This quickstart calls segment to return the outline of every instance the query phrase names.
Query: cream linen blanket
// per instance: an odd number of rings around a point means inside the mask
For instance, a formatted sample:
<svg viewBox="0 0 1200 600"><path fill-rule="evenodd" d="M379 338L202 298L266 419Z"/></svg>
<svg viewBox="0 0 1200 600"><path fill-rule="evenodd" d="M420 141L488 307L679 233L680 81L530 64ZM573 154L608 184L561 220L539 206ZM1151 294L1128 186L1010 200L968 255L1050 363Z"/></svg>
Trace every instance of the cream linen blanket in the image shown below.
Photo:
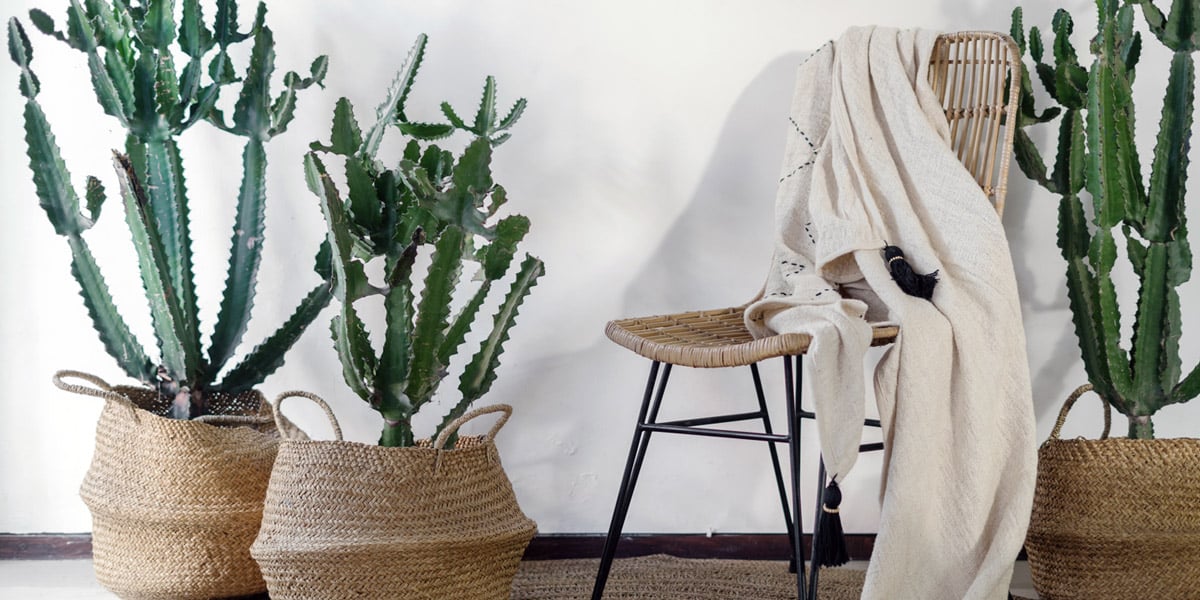
<svg viewBox="0 0 1200 600"><path fill-rule="evenodd" d="M1015 558L1023 543L1031 507L1036 468L1035 427L1022 322L1011 259L1000 220L976 182L949 148L949 126L928 81L928 64L936 33L867 27L852 29L811 56L799 69L789 126L790 134L776 203L777 243L763 298L747 308L746 324L757 337L790 332L812 334L808 371L824 458L831 474L840 481L855 462L864 416L864 357L871 338L871 322L892 321L902 330L875 370L875 391L886 445L880 526L862 598L874 600L1005 600ZM892 279L880 253L886 242L900 247L918 272L940 271L932 302L904 294Z"/></svg>

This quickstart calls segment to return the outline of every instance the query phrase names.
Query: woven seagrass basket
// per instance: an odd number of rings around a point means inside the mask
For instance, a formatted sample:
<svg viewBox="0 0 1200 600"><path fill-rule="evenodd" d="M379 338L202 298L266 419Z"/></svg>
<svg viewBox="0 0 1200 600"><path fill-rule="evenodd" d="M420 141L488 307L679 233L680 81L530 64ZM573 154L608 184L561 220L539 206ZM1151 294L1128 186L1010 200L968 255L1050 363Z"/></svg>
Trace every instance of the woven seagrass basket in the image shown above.
<svg viewBox="0 0 1200 600"><path fill-rule="evenodd" d="M63 390L106 399L97 427L94 457L81 487L81 495L92 514L94 569L98 581L117 596L132 600L198 600L249 595L265 591L266 585L248 550L260 525L265 491L280 439L270 406L256 390L238 395L212 395L209 400L212 415L189 421L164 418L168 408L153 389L110 385L97 377L73 371L59 371L53 382ZM285 420L279 420L291 437L305 435ZM66 383L65 378L83 379L96 387Z"/></svg>
<svg viewBox="0 0 1200 600"><path fill-rule="evenodd" d="M284 441L269 483L262 527L250 551L261 566L272 600L379 600L401 598L417 600L499 600L509 598L511 584L525 549L536 530L536 524L521 512L492 440L512 412L510 406L496 405L474 410L451 423L429 447L390 448L345 441L326 403L309 393L291 392L280 396L274 408L279 415L279 402L292 395L308 397L326 409L338 441ZM449 436L470 419L497 411L503 416L485 436L460 438L453 450L442 449Z"/></svg>
<svg viewBox="0 0 1200 600"><path fill-rule="evenodd" d="M1099 440L1060 440L1060 430L1073 403L1092 386L1086 384L1075 391L1065 402L1051 436L1039 450L1039 464L1033 511L1026 546L1035 588L1042 599L1119 600L1127 599L1194 600L1200 597L1200 440L1186 438L1146 440L1108 439L1112 410L1105 401L1105 428Z"/></svg>

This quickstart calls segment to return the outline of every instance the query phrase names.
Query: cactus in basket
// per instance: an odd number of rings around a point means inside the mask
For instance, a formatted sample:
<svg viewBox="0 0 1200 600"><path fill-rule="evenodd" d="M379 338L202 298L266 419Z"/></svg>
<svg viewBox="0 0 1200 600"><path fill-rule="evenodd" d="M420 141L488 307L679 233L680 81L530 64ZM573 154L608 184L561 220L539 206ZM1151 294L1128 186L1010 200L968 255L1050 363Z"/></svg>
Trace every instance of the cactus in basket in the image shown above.
<svg viewBox="0 0 1200 600"><path fill-rule="evenodd" d="M277 96L270 93L276 58L272 33L265 23L266 8L261 2L249 31L239 31L236 0L218 0L211 30L205 23L198 0L184 0L178 15L174 0L146 0L136 5L120 0L70 0L64 34L46 12L34 9L28 17L38 30L85 54L98 103L127 130L124 153L112 153L126 220L131 231L161 359L153 362L125 323L83 235L98 219L107 192L96 177L87 177L84 195L87 214L81 212L79 198L38 98L40 83L32 68L32 46L20 22L14 18L8 22L8 53L19 69L28 155L39 200L57 233L67 238L72 254L72 271L94 326L107 350L128 375L158 389L174 418L190 418L205 414L207 394L244 392L281 366L284 354L333 296L328 280L312 290L286 322L230 369L225 368L243 337L250 318L263 242L266 162L265 142L285 131L293 117L298 91L323 82L328 59L322 56L313 61L307 77L289 71ZM189 226L189 203L177 138L203 119L246 141L242 157L243 174L234 223L228 274L218 316L207 354L202 353ZM229 52L232 45L251 39L250 63L241 77L236 74ZM215 107L223 87L241 82L231 122Z"/></svg>
<svg viewBox="0 0 1200 600"><path fill-rule="evenodd" d="M308 185L318 197L328 225L328 247L332 255L334 294L340 302L340 313L332 320L332 334L347 386L382 414L385 423L379 443L384 446L414 445L411 417L433 398L494 285L508 274L518 245L529 229L529 220L522 215L496 216L507 197L504 188L493 181L490 166L494 147L504 142L526 104L519 99L503 119L497 114L495 81L488 76L474 122L468 125L446 102L440 106L449 123L414 123L405 116L405 102L424 53L426 37L420 36L376 113L376 122L363 133L346 98L336 104L330 144L315 143L304 161ZM460 398L438 428L438 432L487 392L495 378L500 356L521 304L544 270L542 260L526 255L491 321L491 328L460 376ZM386 325L381 353L376 353L354 303L374 295L382 296ZM393 126L409 139L397 164L388 167L378 156L381 138ZM345 163L346 202L318 156L318 151ZM458 157L430 142L462 131L472 138ZM368 281L363 267L374 259L382 259L383 282L378 287ZM418 253L429 253L428 267L416 269ZM467 266L478 270L473 281L462 278ZM415 280L424 271L424 280L417 298ZM456 298L463 301L452 317L451 306Z"/></svg>
<svg viewBox="0 0 1200 600"><path fill-rule="evenodd" d="M1178 287L1190 279L1192 255L1187 237L1185 202L1195 79L1193 54L1200 46L1200 7L1192 0L1175 0L1166 16L1152 1L1098 0L1099 30L1089 47L1094 59L1089 69L1081 65L1070 37L1074 26L1070 15L1061 9L1052 17L1054 65L1043 61L1045 51L1039 30L1032 27L1026 44L1020 7L1013 12L1012 35L1032 60L1042 85L1058 105L1037 113L1028 74L1023 77L1015 147L1019 166L1027 176L1060 197L1058 243L1067 262L1068 293L1075 328L1088 376L1096 391L1128 418L1130 438L1153 438L1152 414L1167 404L1185 402L1200 394L1200 364L1183 376L1180 357L1181 311ZM1148 181L1144 181L1134 137L1132 86L1142 47L1141 34L1133 30L1135 5L1139 6L1149 31L1172 52L1165 96ZM1113 277L1119 243L1125 244L1125 253L1139 283L1132 337L1127 347L1121 343L1121 319ZM1055 120L1060 120L1054 169L1049 172L1032 140L1022 128ZM1085 191L1092 201L1091 219L1086 215L1080 195Z"/></svg>

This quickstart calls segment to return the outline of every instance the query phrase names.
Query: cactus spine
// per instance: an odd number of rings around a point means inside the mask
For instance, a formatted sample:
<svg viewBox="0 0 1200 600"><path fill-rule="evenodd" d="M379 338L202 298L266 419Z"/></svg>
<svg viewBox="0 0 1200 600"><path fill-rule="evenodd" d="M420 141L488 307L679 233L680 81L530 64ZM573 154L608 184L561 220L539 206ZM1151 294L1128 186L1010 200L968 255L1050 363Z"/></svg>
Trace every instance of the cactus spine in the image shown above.
<svg viewBox="0 0 1200 600"><path fill-rule="evenodd" d="M386 446L410 446L415 442L410 420L435 395L451 361L464 342L493 286L508 274L518 245L529 229L529 219L518 214L497 218L497 211L507 199L504 188L492 181L491 160L494 147L504 142L526 103L519 99L504 118L497 117L495 80L488 76L475 121L469 125L445 102L441 108L449 123L414 123L405 116L405 101L423 57L426 38L421 35L377 111L375 124L363 134L349 101L343 98L336 104L330 144L314 143L304 163L309 187L319 198L328 226L328 248L332 257L334 292L341 306L332 323L332 335L348 387L381 413L385 423L379 444ZM438 428L438 432L491 388L502 351L520 306L545 269L541 260L526 255L493 317L491 329L460 375L460 398ZM376 354L354 302L374 294L383 296L386 326L382 351ZM400 161L390 169L377 157L382 136L392 125L409 138ZM347 193L345 202L316 152L344 161ZM429 142L464 130L473 137L459 157ZM419 299L414 291L416 257L424 249L430 254ZM381 287L369 283L364 271L365 263L382 258L384 278ZM479 269L473 281L462 280L465 266ZM466 301L452 317L451 304L457 297Z"/></svg>
<svg viewBox="0 0 1200 600"><path fill-rule="evenodd" d="M1130 438L1153 438L1152 415L1165 405L1189 401L1200 393L1200 364L1183 377L1179 352L1181 311L1178 287L1191 278L1192 256L1187 236L1185 209L1186 182L1195 79L1193 54L1200 45L1200 6L1193 0L1174 0L1167 16L1150 1L1098 0L1099 28L1089 48L1094 58L1089 70L1080 65L1070 37L1073 27L1071 16L1061 8L1054 16L1053 66L1043 61L1044 51L1040 32L1034 26L1026 43L1020 7L1013 11L1012 33L1023 52L1028 52L1042 85L1058 105L1039 113L1035 109L1030 77L1023 75L1015 155L1024 174L1060 197L1058 244L1067 263L1068 296L1087 374L1096 391L1129 419ZM1133 31L1135 5L1139 6L1150 32L1173 53L1148 186L1143 180L1134 135L1132 86L1142 44L1140 33ZM1112 275L1117 259L1118 230L1140 286L1129 349L1121 345L1120 316ZM1035 145L1022 128L1049 121L1060 118L1056 160L1050 175ZM1085 189L1093 202L1090 225L1080 195Z"/></svg>
<svg viewBox="0 0 1200 600"><path fill-rule="evenodd" d="M265 21L266 7L260 3L250 31L239 32L236 0L218 0L211 30L205 25L198 0L183 0L178 23L175 0L145 0L135 6L123 0L70 0L64 34L46 12L33 9L29 20L43 33L85 53L98 103L127 130L124 153L115 153L114 164L153 321L161 360L152 361L127 327L112 300L108 287L82 235L99 217L106 193L98 179L89 176L85 195L88 214L80 213L79 200L47 119L37 99L40 83L32 68L32 46L19 20L8 22L8 52L21 71L19 87L26 100L24 114L27 148L39 199L57 233L67 238L72 252L72 272L80 285L84 302L105 347L127 374L159 389L172 403L172 417L189 418L206 413L206 395L211 392L237 393L255 385L281 365L283 355L332 297L328 281L315 287L281 328L232 368L225 370L249 323L260 260L264 226L266 156L264 142L285 131L293 117L297 92L323 81L328 60L322 56L313 61L308 77L290 71L283 79L284 90L273 98L269 88L274 69L274 41ZM202 354L196 292L193 280L188 198L177 137L203 119L246 139L241 190L239 195L226 286L207 357ZM242 81L231 125L215 107L222 88ZM251 61L242 78L237 77L228 52L232 45L252 39ZM178 57L187 59L181 71L175 67Z"/></svg>

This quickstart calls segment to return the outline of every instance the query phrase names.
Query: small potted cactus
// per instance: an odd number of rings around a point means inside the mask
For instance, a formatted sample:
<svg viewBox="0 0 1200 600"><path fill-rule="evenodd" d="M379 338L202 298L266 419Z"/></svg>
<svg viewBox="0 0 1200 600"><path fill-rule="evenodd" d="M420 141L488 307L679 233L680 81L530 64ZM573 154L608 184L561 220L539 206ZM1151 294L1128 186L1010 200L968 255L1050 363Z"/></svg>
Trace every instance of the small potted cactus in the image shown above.
<svg viewBox="0 0 1200 600"><path fill-rule="evenodd" d="M275 71L275 46L262 3L249 30L239 30L236 0L217 0L214 19L205 20L198 0L184 0L179 11L174 1L70 0L64 30L43 10L30 10L29 20L41 33L84 53L99 105L126 131L125 148L112 151L121 204L133 240L160 355L151 359L122 318L84 234L100 217L107 193L99 178L89 176L83 194L85 213L39 99L41 83L33 69L33 46L19 19L8 21L8 52L20 70L19 89L25 98L24 130L37 196L56 233L66 238L72 254L71 272L79 284L84 304L106 350L138 386L112 386L95 376L63 371L54 380L61 388L107 399L97 430L96 452L80 493L93 513L95 566L99 582L122 597L186 599L246 595L266 589L248 549L260 523L262 499L279 440L268 407L254 387L282 364L284 354L332 298L332 284L325 276L277 331L230 366L250 319L264 235L266 143L286 130L294 115L298 91L322 83L328 61L323 55L312 62L307 75L287 72L277 95L270 92ZM202 351L189 226L189 197L178 139L203 121L245 140L242 175L225 289L207 353ZM214 107L227 86L241 82L231 119ZM251 44L249 63L239 78L230 49L244 41Z"/></svg>
<svg viewBox="0 0 1200 600"><path fill-rule="evenodd" d="M318 198L328 226L327 242L339 312L332 321L332 335L348 388L381 414L384 425L377 445L338 441L284 441L268 489L262 529L251 551L262 567L272 598L508 598L513 575L536 526L519 509L492 439L512 409L501 405L465 412L490 389L521 303L544 271L542 260L525 255L490 320L490 328L459 376L459 397L429 440L415 438L411 417L430 404L472 327L477 327L492 290L510 271L518 245L529 229L529 219L520 215L499 216L508 195L491 175L491 156L526 107L523 98L502 119L496 109L496 85L488 76L474 122L469 124L446 103L440 105L448 123L421 123L408 120L404 105L427 42L421 35L377 111L375 123L363 133L346 98L336 104L330 143L316 143L304 160L308 186ZM373 346L355 304L370 298L382 299L386 327L379 352ZM456 439L460 424L487 412L506 414L488 435ZM378 153L383 134L393 127L409 139L398 162L386 164ZM459 156L428 142L464 131L470 138ZM345 163L345 194L338 188L318 153ZM381 281L368 280L365 267L374 260L383 263Z"/></svg>
<svg viewBox="0 0 1200 600"><path fill-rule="evenodd" d="M1027 546L1036 588L1045 597L1143 597L1172 598L1193 597L1200 566L1200 495L1200 439L1154 439L1153 415L1165 405L1186 402L1200 395L1200 364L1184 372L1180 358L1181 306L1178 288L1191 277L1192 259L1186 224L1186 185L1194 107L1194 52L1200 48L1200 26L1194 0L1175 0L1166 15L1151 1L1099 0L1097 34L1088 47L1093 57L1090 68L1080 64L1072 39L1072 16L1060 8L1053 17L1053 65L1043 60L1047 50L1036 26L1025 36L1020 7L1013 12L1012 34L1023 52L1028 52L1039 80L1057 106L1037 112L1029 75L1023 76L1015 142L1017 163L1028 177L1060 197L1058 244L1066 261L1068 297L1088 382L1065 405L1055 431L1041 450L1035 506ZM1133 28L1139 11L1148 29L1170 52L1165 95L1148 181L1144 179L1134 133L1133 81L1141 59L1142 35ZM1097 440L1059 440L1058 432L1073 400L1089 388L1128 419L1128 439ZM1124 244L1129 270L1139 284L1131 340L1124 342L1117 294L1118 244ZM1025 128L1059 119L1056 159L1050 172ZM1082 202L1091 197L1090 215Z"/></svg>

